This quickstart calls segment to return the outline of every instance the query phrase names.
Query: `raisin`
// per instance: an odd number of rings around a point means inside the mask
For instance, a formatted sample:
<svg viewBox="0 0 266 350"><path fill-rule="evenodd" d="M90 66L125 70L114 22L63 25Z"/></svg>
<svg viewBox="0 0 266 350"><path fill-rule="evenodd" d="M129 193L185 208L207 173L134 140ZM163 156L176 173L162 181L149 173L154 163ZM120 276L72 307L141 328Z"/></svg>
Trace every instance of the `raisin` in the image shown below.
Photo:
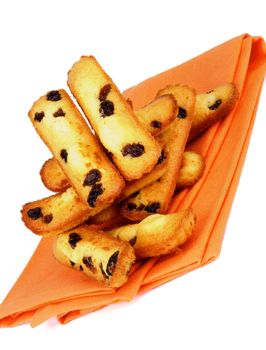
<svg viewBox="0 0 266 350"><path fill-rule="evenodd" d="M161 122L157 121L158 120L153 120L150 125L154 128L159 129L161 128Z"/></svg>
<svg viewBox="0 0 266 350"><path fill-rule="evenodd" d="M79 267L81 272L82 270L83 272L83 266L81 265Z"/></svg>
<svg viewBox="0 0 266 350"><path fill-rule="evenodd" d="M136 197L140 192L141 191L138 191L134 193L130 196L132 197Z"/></svg>
<svg viewBox="0 0 266 350"><path fill-rule="evenodd" d="M138 211L140 211L144 209L145 208L144 204L140 204L137 208Z"/></svg>
<svg viewBox="0 0 266 350"><path fill-rule="evenodd" d="M217 108L221 105L222 101L223 100L219 99L217 100L216 100L214 104L208 107L210 110L214 110L219 109Z"/></svg>
<svg viewBox="0 0 266 350"><path fill-rule="evenodd" d="M35 120L39 122L41 122L44 116L45 116L44 112L36 112L34 117L34 121Z"/></svg>
<svg viewBox="0 0 266 350"><path fill-rule="evenodd" d="M75 263L73 261L69 260L72 267L73 265L74 267Z"/></svg>
<svg viewBox="0 0 266 350"><path fill-rule="evenodd" d="M85 256L84 256L82 260L82 261L86 267L90 269L91 271L91 272L95 273L96 271L96 269L93 264L92 259L91 257Z"/></svg>
<svg viewBox="0 0 266 350"><path fill-rule="evenodd" d="M112 255L109 259L107 264L106 271L109 276L112 276L114 270L118 259L119 253L119 251L116 251L116 252L112 254Z"/></svg>
<svg viewBox="0 0 266 350"><path fill-rule="evenodd" d="M53 219L53 215L52 214L48 214L44 216L43 219L44 223L49 224Z"/></svg>
<svg viewBox="0 0 266 350"><path fill-rule="evenodd" d="M88 201L87 199L88 204L92 207L95 207L95 201L96 201L98 196L102 194L104 190L103 191L102 184L94 184L92 187L90 193L89 191Z"/></svg>
<svg viewBox="0 0 266 350"><path fill-rule="evenodd" d="M83 183L83 186L91 186L93 185L101 179L101 174L99 170L97 169L92 169L86 176Z"/></svg>
<svg viewBox="0 0 266 350"><path fill-rule="evenodd" d="M67 153L66 149L62 149L60 153L61 158L67 163L68 151Z"/></svg>
<svg viewBox="0 0 266 350"><path fill-rule="evenodd" d="M111 85L110 84L106 84L106 86L105 84L101 90L100 89L99 99L101 102L106 100L107 96L109 93L111 89Z"/></svg>
<svg viewBox="0 0 266 350"><path fill-rule="evenodd" d="M77 243L81 240L82 240L81 236L78 234L74 232L69 234L69 239L68 241L72 249L74 249L75 248Z"/></svg>
<svg viewBox="0 0 266 350"><path fill-rule="evenodd" d="M145 149L143 145L139 143L135 143L131 144L127 144L127 145L123 147L122 151L121 151L123 156L131 155L129 156L133 157L138 157L142 155L145 151Z"/></svg>
<svg viewBox="0 0 266 350"><path fill-rule="evenodd" d="M160 210L160 203L158 202L154 202L150 204L145 207L145 211L149 212L150 213L156 213L159 208Z"/></svg>
<svg viewBox="0 0 266 350"><path fill-rule="evenodd" d="M100 263L100 269L103 275L107 280L109 277L105 272L103 268L102 263Z"/></svg>
<svg viewBox="0 0 266 350"><path fill-rule="evenodd" d="M63 108L59 108L53 115L55 118L60 117L64 117L65 116L65 112L61 109Z"/></svg>
<svg viewBox="0 0 266 350"><path fill-rule="evenodd" d="M101 102L100 105L99 111L101 115L101 117L112 116L110 115L114 114L114 106L113 102L108 100L105 100Z"/></svg>
<svg viewBox="0 0 266 350"><path fill-rule="evenodd" d="M40 207L36 207L36 208L29 209L27 212L27 214L32 220L36 220L43 216L42 211Z"/></svg>
<svg viewBox="0 0 266 350"><path fill-rule="evenodd" d="M135 210L137 207L138 206L134 203L128 203L127 208L129 211Z"/></svg>
<svg viewBox="0 0 266 350"><path fill-rule="evenodd" d="M166 158L164 151L163 149L161 152L160 158L159 156L157 163L155 164L158 165L162 163Z"/></svg>
<svg viewBox="0 0 266 350"><path fill-rule="evenodd" d="M129 240L129 244L132 246L134 246L136 242L137 238L137 236L133 237L133 238Z"/></svg>
<svg viewBox="0 0 266 350"><path fill-rule="evenodd" d="M60 91L54 90L49 92L48 92L46 96L47 100L52 101L57 101L61 100L61 96L59 92Z"/></svg>
<svg viewBox="0 0 266 350"><path fill-rule="evenodd" d="M177 117L182 119L186 118L187 114L187 113L186 109L185 109L181 107L179 107L178 113Z"/></svg>

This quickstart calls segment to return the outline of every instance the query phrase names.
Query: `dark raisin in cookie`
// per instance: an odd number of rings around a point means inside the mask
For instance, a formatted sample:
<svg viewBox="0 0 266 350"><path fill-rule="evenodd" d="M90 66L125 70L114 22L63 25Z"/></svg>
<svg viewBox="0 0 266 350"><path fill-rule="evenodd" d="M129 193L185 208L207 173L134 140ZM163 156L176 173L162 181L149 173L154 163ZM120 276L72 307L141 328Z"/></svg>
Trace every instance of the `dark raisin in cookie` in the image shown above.
<svg viewBox="0 0 266 350"><path fill-rule="evenodd" d="M82 239L80 235L74 232L72 233L71 234L70 232L68 241L72 249L74 249L75 248L77 243Z"/></svg>
<svg viewBox="0 0 266 350"><path fill-rule="evenodd" d="M122 154L124 157L128 155L134 158L136 157L140 157L145 151L145 149L143 145L139 143L134 143L132 144L128 144L125 146L124 146L122 150Z"/></svg>
<svg viewBox="0 0 266 350"><path fill-rule="evenodd" d="M60 91L54 90L49 92L48 92L46 96L47 100L50 101L57 101L61 100L61 96L59 92Z"/></svg>
<svg viewBox="0 0 266 350"><path fill-rule="evenodd" d="M86 176L83 183L83 186L91 186L93 185L101 179L101 172L97 169L92 169Z"/></svg>

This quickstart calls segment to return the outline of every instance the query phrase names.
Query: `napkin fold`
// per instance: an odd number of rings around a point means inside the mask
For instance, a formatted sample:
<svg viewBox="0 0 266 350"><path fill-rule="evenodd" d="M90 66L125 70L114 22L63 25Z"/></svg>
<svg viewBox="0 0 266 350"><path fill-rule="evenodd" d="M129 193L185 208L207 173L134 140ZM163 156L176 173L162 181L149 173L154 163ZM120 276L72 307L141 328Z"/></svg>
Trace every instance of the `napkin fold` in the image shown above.
<svg viewBox="0 0 266 350"><path fill-rule="evenodd" d="M196 229L192 237L177 254L148 259L135 264L128 282L119 289L108 288L76 271L59 264L52 255L52 239L42 239L24 270L0 306L0 327L9 327L28 322L34 327L54 316L63 324L83 315L97 310L115 302L132 300L136 294L145 292L194 269L211 262L219 256L226 224L245 158L254 122L261 89L266 71L266 45L262 38L243 34L224 43L183 64L168 70L140 83L124 92L125 97L133 101L134 108L138 108L153 100L158 90L169 84L180 83L190 85L200 93L227 82L234 82L240 93L240 98L234 110L225 118L213 126L203 135L186 147L199 152L205 156L206 168L202 179L190 189L186 189L173 197L169 212L174 212L180 209L192 207L197 217Z"/></svg>

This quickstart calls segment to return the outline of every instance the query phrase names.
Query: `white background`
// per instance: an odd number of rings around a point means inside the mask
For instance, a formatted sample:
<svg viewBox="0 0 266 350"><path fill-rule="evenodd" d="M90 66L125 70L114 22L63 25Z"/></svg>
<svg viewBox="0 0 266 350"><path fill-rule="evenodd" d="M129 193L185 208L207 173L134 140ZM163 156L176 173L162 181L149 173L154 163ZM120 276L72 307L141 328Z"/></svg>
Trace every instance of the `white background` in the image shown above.
<svg viewBox="0 0 266 350"><path fill-rule="evenodd" d="M34 100L48 90L65 87L67 71L80 56L86 54L94 54L122 90L148 77L180 63L233 37L245 32L266 37L265 14L262 1L225 2L203 1L97 1L0 1L0 99L1 103L0 146L1 165L0 178L1 187L0 300L2 301L29 259L40 238L27 230L20 221L20 208L23 203L48 195L39 178L39 169L49 153L34 131L27 117L27 112ZM231 214L228 222L221 256L216 262L186 275L137 298L133 302L111 306L62 326L53 319L32 330L29 325L9 329L0 329L0 349L12 349L27 346L41 350L53 346L63 349L145 349L237 349L244 348L257 350L266 348L265 330L266 298L265 277L266 267L265 190L266 106L266 91L264 87L248 154Z"/></svg>

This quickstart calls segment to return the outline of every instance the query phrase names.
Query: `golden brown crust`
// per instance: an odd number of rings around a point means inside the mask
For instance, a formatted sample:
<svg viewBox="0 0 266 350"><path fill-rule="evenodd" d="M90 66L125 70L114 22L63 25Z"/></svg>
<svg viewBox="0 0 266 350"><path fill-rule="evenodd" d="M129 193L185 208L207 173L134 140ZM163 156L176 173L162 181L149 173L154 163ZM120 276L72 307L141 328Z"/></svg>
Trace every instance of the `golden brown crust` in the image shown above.
<svg viewBox="0 0 266 350"><path fill-rule="evenodd" d="M176 100L172 94L168 94L157 97L154 101L143 107L135 112L136 116L145 129L154 136L157 136L163 132L169 125L169 124L175 120L177 114L177 110L178 106L177 105Z"/></svg>
<svg viewBox="0 0 266 350"><path fill-rule="evenodd" d="M54 158L50 158L44 163L40 171L40 173L41 179L46 188L54 192L62 192L64 191L71 186L65 174L59 165L57 160Z"/></svg>
<svg viewBox="0 0 266 350"><path fill-rule="evenodd" d="M111 79L103 70L93 56L86 57L82 56L79 61L74 64L68 75L68 83L69 87L105 148L112 154L112 159L125 179L129 181L135 179L142 177L145 173L150 172L156 163L161 151L161 147L156 141L141 125L138 121L132 110Z"/></svg>
<svg viewBox="0 0 266 350"><path fill-rule="evenodd" d="M123 217L120 211L120 204L118 203L114 203L116 204L113 204L109 207L105 209L98 214L89 218L89 219L85 221L85 224L88 225L94 229L98 229L103 230L110 229L130 223L131 222L124 217Z"/></svg>
<svg viewBox="0 0 266 350"><path fill-rule="evenodd" d="M122 215L128 219L134 221L138 221L154 213L166 213L176 186L176 181L183 156L184 150L191 125L194 111L195 99L195 91L191 87L176 85L174 86L170 86L160 91L158 95L172 93L176 98L178 106L178 112L180 115L159 137L165 144L168 156L167 170L160 180L153 183L141 189L136 197L130 197L124 201L121 210Z"/></svg>
<svg viewBox="0 0 266 350"><path fill-rule="evenodd" d="M198 136L216 122L226 116L234 107L239 97L238 91L236 87L233 83L226 83L228 84L221 85L210 91L202 94L197 95L196 100L195 110L195 114L192 125L189 137L189 142L193 139Z"/></svg>
<svg viewBox="0 0 266 350"><path fill-rule="evenodd" d="M124 181L104 152L103 149L93 134L78 110L68 95L64 90L56 90L48 93L34 103L29 113L30 119L37 132L51 151L73 187L83 201L90 207L100 206L113 200L117 197L124 185Z"/></svg>
<svg viewBox="0 0 266 350"><path fill-rule="evenodd" d="M26 227L36 234L46 237L53 236L79 225L92 216L95 215L106 207L87 208L89 207L81 201L79 197L73 189L69 188L64 192L39 200L25 204L21 211L23 221Z"/></svg>
<svg viewBox="0 0 266 350"><path fill-rule="evenodd" d="M102 211L98 214L88 220L87 224L93 224L100 225L113 219L118 216L119 216L120 210L120 205L116 203L113 203L112 205Z"/></svg>
<svg viewBox="0 0 266 350"><path fill-rule="evenodd" d="M55 195L24 205L22 211L22 219L27 227L34 233L44 236L51 236L65 231L79 225L99 213L104 209L110 206L111 202L95 208L90 208L80 200L75 191L70 187L65 191ZM127 189L122 190L121 196L115 201L120 201L127 196L131 195L146 185L159 178L166 171L166 160L161 156L161 163L155 166L151 173L144 175L144 177L129 184ZM97 225L94 227L110 227L117 224L123 223L125 220L119 215L116 219L106 220L106 222L99 225L92 220L88 222L91 225ZM41 208L43 214L37 219L31 219L27 213L34 208ZM44 222L44 217L47 215L52 215L52 220L48 223ZM54 181L46 178L46 182L52 183ZM51 172L53 173L56 168L54 165ZM44 171L43 175L48 175Z"/></svg>
<svg viewBox="0 0 266 350"><path fill-rule="evenodd" d="M126 182L126 185L122 191L117 199L118 202L120 202L126 198L137 193L138 191L147 186L160 179L165 173L167 169L168 160L167 158L168 156L166 148L164 148L159 158L158 162L152 170L141 178L133 181Z"/></svg>
<svg viewBox="0 0 266 350"><path fill-rule="evenodd" d="M176 186L176 190L178 190L189 187L193 186L202 176L205 168L205 162L203 156L196 152L192 151L185 151L183 155L183 159L181 165L178 175Z"/></svg>
<svg viewBox="0 0 266 350"><path fill-rule="evenodd" d="M101 231L92 230L89 226L83 225L72 230L57 236L54 243L54 256L58 261L67 266L82 272L107 286L118 288L128 281L128 275L135 260L134 250L128 243L113 237Z"/></svg>
<svg viewBox="0 0 266 350"><path fill-rule="evenodd" d="M157 161L157 163L151 171L139 179L126 182L126 186L122 190L120 194L115 201L120 201L124 199L146 186L162 177L165 172L167 168L167 154L166 149L163 149L160 156ZM52 191L57 192L62 192L70 186L62 170L56 160L53 158L45 162L41 170L41 177L42 181L47 188ZM64 187L61 187L61 184L64 184Z"/></svg>
<svg viewBox="0 0 266 350"><path fill-rule="evenodd" d="M136 224L127 225L110 230L105 231L113 236L129 242L133 245L137 259L168 254L176 251L191 235L195 227L196 219L192 209L188 209L172 214L163 215L157 214L152 215L146 218L142 221Z"/></svg>

